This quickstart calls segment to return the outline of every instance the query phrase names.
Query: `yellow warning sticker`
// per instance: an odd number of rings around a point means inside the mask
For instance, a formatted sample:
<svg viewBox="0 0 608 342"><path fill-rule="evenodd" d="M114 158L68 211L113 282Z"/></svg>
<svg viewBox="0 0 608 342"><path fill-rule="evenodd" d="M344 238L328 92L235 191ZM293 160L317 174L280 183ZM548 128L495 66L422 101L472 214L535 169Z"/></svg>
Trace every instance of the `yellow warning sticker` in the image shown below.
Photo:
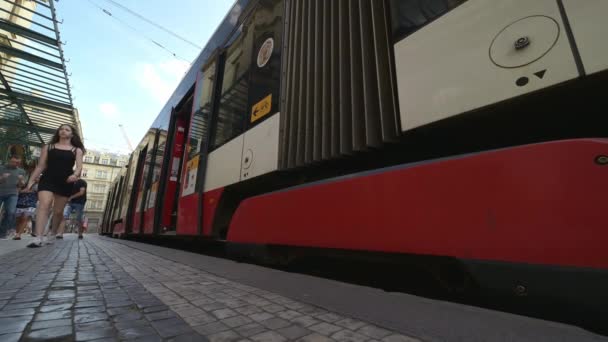
<svg viewBox="0 0 608 342"><path fill-rule="evenodd" d="M272 104L272 93L264 98L259 102L252 107L251 118L251 122L254 122L261 118L270 113Z"/></svg>

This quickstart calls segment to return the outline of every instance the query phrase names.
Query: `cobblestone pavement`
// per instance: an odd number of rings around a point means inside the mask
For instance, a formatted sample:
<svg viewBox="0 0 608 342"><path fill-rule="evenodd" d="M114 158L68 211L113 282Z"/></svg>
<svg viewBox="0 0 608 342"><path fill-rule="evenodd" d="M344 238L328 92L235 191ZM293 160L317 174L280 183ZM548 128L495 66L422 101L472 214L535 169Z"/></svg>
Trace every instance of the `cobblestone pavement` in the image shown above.
<svg viewBox="0 0 608 342"><path fill-rule="evenodd" d="M212 342L235 341L301 341L305 342L344 341L362 342L367 341L400 342L412 342L420 341L382 328L309 305L257 288L237 283L200 270L153 255L121 244L98 238L91 238L86 241L95 246L97 251L105 253L130 276L161 301L169 309L145 314L146 319L154 324L160 322L174 330L174 325L182 319L197 332L205 336Z"/></svg>
<svg viewBox="0 0 608 342"><path fill-rule="evenodd" d="M23 249L5 254L0 259L0 341L34 341L41 340L74 341L226 341L352 341L413 342L418 340L361 321L346 317L257 288L241 284L117 243L94 236L88 236L80 242L73 236L66 236L66 240L38 249Z"/></svg>
<svg viewBox="0 0 608 342"><path fill-rule="evenodd" d="M161 341L206 341L206 339L194 330L155 296L148 291L96 245L86 240L79 241L73 236L66 235L66 239L57 241L52 245L36 249L25 248L3 255L0 259L0 341L36 341L43 340L66 341L116 341L120 340Z"/></svg>
<svg viewBox="0 0 608 342"><path fill-rule="evenodd" d="M22 249L35 239L29 234L22 234L22 240L16 240L8 239L4 240L0 239L0 256Z"/></svg>

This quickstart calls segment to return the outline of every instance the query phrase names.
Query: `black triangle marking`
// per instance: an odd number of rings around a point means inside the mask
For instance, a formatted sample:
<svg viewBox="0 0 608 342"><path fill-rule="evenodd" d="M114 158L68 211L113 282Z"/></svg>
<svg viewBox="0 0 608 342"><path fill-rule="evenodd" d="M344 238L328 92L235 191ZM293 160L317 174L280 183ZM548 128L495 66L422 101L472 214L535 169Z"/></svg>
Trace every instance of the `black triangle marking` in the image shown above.
<svg viewBox="0 0 608 342"><path fill-rule="evenodd" d="M542 79L544 76L547 70L548 69L544 69L544 70L539 71L533 74L535 75L539 78Z"/></svg>

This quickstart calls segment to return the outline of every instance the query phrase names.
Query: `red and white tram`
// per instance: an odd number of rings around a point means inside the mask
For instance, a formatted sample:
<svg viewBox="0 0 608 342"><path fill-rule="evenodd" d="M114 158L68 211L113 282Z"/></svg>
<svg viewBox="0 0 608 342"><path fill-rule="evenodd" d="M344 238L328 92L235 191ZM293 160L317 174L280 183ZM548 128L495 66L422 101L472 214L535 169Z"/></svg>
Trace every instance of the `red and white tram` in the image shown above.
<svg viewBox="0 0 608 342"><path fill-rule="evenodd" d="M237 0L132 155L128 166L115 183L104 214L103 233L115 236L188 236L221 241L238 246L264 246L266 250L289 251L290 247L414 256L441 274L443 268L465 272L481 286L506 290L523 289L552 296L597 305L608 284L608 124L606 86L608 79L608 24L604 17L608 10L608 0L575 0L493 1L486 0Z"/></svg>

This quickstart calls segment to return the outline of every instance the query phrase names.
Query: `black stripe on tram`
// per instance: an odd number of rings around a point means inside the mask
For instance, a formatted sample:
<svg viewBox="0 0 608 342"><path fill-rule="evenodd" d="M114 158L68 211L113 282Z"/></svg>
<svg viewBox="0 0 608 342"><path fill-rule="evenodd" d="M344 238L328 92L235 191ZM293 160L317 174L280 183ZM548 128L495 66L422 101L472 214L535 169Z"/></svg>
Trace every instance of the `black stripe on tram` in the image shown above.
<svg viewBox="0 0 608 342"><path fill-rule="evenodd" d="M577 68L580 76L585 76L586 74L580 53L575 40L572 29L563 4L563 0L557 0L557 3L564 26L566 34L568 38Z"/></svg>

